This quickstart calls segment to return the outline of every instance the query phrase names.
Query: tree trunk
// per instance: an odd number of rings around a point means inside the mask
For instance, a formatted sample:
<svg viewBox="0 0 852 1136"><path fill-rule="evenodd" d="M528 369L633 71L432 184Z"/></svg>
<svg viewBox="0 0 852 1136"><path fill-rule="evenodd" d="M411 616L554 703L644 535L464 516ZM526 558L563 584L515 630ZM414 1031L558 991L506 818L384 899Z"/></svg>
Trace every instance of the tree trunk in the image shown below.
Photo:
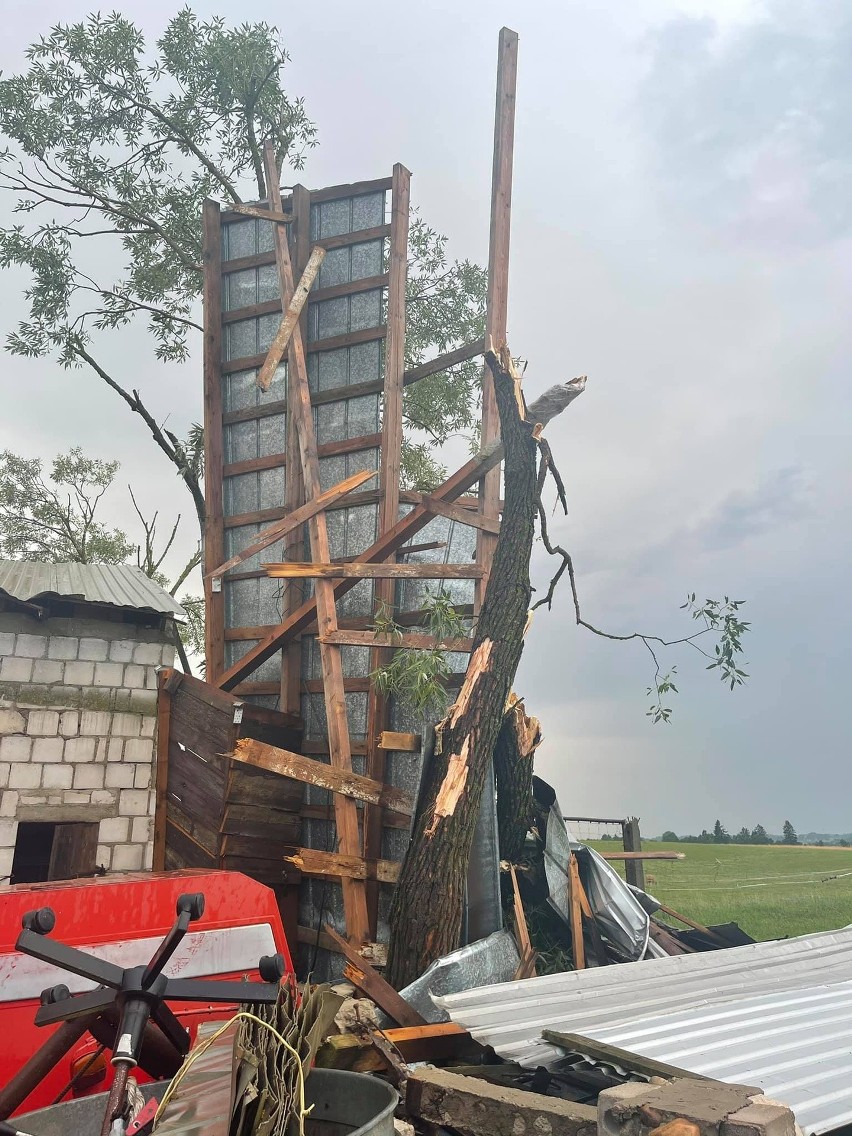
<svg viewBox="0 0 852 1136"><path fill-rule="evenodd" d="M542 740L539 720L526 714L522 701L511 695L509 707L504 716L494 751L494 766L497 790L497 811L500 859L516 865L521 861L527 834L534 820L534 805L532 791L535 751Z"/></svg>
<svg viewBox="0 0 852 1136"><path fill-rule="evenodd" d="M435 755L424 775L422 805L414 825L413 835L396 887L390 915L391 933L387 977L399 989L421 974L433 960L457 948L462 920L466 875L480 800L521 653L531 594L529 568L538 498L536 459L536 418L528 421L518 379L505 347L499 359L491 350L485 356L493 374L505 457L505 504L487 591L475 630L472 653L464 682L450 713L437 728Z"/></svg>

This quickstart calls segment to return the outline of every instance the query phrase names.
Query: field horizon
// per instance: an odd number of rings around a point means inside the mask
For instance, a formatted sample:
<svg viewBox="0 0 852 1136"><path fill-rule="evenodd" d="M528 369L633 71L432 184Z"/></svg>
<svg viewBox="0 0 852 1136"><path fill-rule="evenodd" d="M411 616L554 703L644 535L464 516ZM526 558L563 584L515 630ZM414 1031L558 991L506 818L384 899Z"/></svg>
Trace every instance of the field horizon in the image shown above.
<svg viewBox="0 0 852 1136"><path fill-rule="evenodd" d="M685 854L685 860L645 862L647 890L662 903L704 925L735 922L756 940L775 939L837 929L852 924L852 849L839 846L704 844L642 840L645 851L677 851ZM618 846L612 841L588 841L599 853L614 852ZM623 875L624 863L614 861L611 865Z"/></svg>

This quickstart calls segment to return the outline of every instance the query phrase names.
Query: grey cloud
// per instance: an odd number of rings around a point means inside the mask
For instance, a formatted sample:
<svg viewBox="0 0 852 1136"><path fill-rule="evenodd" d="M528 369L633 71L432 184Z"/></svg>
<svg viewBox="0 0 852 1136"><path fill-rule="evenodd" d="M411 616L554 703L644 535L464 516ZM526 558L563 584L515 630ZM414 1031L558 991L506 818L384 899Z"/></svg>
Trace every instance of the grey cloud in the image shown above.
<svg viewBox="0 0 852 1136"><path fill-rule="evenodd" d="M692 532L693 539L706 549L730 549L754 537L807 516L812 510L809 484L804 470L799 467L788 467L767 473L754 488L735 492L727 496Z"/></svg>
<svg viewBox="0 0 852 1136"><path fill-rule="evenodd" d="M661 172L687 209L698 208L706 222L728 226L739 237L811 243L847 231L852 223L852 204L848 192L852 163L852 75L848 63L852 49L852 21L846 0L823 0L819 3L775 1L759 20L726 29L714 20L679 17L662 26L651 38L652 65L641 98L642 113L654 139Z"/></svg>

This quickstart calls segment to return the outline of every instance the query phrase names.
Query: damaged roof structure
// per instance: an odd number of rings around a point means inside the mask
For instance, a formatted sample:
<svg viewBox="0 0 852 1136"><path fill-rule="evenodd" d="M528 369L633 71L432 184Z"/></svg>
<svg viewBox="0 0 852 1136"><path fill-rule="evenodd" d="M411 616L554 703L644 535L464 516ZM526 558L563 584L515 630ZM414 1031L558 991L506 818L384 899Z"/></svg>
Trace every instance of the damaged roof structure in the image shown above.
<svg viewBox="0 0 852 1136"><path fill-rule="evenodd" d="M791 1106L803 1131L819 1135L852 1123L852 1080L849 1076L852 1040L852 928L791 939L757 943L728 950L660 958L621 966L569 972L471 990L435 999L454 1021L503 1057L530 1068L563 1060L567 1052L581 1056L593 1065L650 1076L665 1063L669 1071L760 1087L767 1096Z"/></svg>

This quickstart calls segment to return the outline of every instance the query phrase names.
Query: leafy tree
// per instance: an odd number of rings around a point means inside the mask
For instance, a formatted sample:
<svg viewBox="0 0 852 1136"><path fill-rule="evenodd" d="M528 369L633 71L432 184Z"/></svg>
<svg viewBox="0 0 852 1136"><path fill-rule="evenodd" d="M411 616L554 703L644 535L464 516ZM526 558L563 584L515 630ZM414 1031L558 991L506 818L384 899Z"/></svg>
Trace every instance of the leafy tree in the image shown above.
<svg viewBox="0 0 852 1136"><path fill-rule="evenodd" d="M664 842L678 842L679 839L676 833L671 830L666 830L662 835L661 840Z"/></svg>
<svg viewBox="0 0 852 1136"><path fill-rule="evenodd" d="M14 197L19 223L0 231L0 268L19 267L29 274L29 314L7 338L7 349L21 356L55 358L64 368L84 368L139 416L151 437L189 491L202 536L204 526L203 437L197 424L182 434L167 427L169 406L154 407L106 363L110 336L141 322L147 329L154 359L183 363L200 337L201 202L212 195L228 204L267 196L260 148L271 139L279 162L299 172L317 141L317 130L300 98L289 95L282 84L289 59L276 28L263 22L230 27L220 17L203 21L186 8L169 20L160 38L150 45L134 22L117 12L54 28L27 49L27 70L0 81L0 130L9 144L0 154L0 185ZM406 360L410 367L483 334L487 274L473 262L448 259L445 239L414 211L410 230ZM481 366L474 359L405 389L402 479L409 487L431 488L444 474L437 450L452 437L462 435L476 445ZM641 639L656 666L648 715L653 722L669 722L672 711L667 696L676 692L676 666L664 674L655 650L683 642L700 651L733 689L747 677L738 662L747 625L736 614L742 601L688 600L685 606L702 628L672 642L644 634L610 635L582 619L569 555L549 542L542 510L542 536L548 549L565 559L542 603L551 603L555 581L568 566L578 624L614 640ZM705 650L700 641L712 632L715 650Z"/></svg>
<svg viewBox="0 0 852 1136"><path fill-rule="evenodd" d="M105 527L95 516L120 467L120 462L86 457L79 446L53 460L50 474L45 476L41 459L25 459L7 450L0 453L0 555L13 559L19 558L50 562L121 564L134 557L138 567L175 597L200 559L200 546L171 583L162 568L173 544L181 519L177 518L162 548L158 548L157 513L148 521L139 509L131 489L127 487L142 528L142 539L136 544L123 530ZM181 633L189 651L203 654L203 600L186 594L180 601L187 611L189 622ZM201 602L201 631L197 626Z"/></svg>
<svg viewBox="0 0 852 1136"><path fill-rule="evenodd" d="M759 823L752 831L750 841L752 844L763 845L771 844L772 841L764 827Z"/></svg>
<svg viewBox="0 0 852 1136"><path fill-rule="evenodd" d="M54 458L50 474L45 477L41 460L22 458L7 450L0 453L0 551L6 559L29 558L43 561L116 564L123 563L134 551L134 546L122 531L109 528L96 520L95 515L102 497L113 481L120 463L86 458L79 447Z"/></svg>
<svg viewBox="0 0 852 1136"><path fill-rule="evenodd" d="M220 17L203 22L185 8L170 21L152 49L137 26L118 12L55 28L28 48L29 70L0 82L0 129L11 144L0 156L0 186L11 192L24 222L0 232L0 267L21 266L30 272L29 315L7 339L8 350L24 356L54 356L65 368L85 366L142 418L155 442L188 487L201 528L204 522L200 430L182 438L164 426L169 407L154 411L103 362L108 334L143 320L158 360L185 361L200 330L197 311L201 290L201 204L210 195L231 203L267 195L260 152L264 140L273 140L279 161L299 171L318 136L301 99L288 96L281 83L289 58L274 27L262 22L228 28ZM449 263L445 239L415 214L412 227L407 360L414 365L435 349L445 350L484 332L485 272L469 261ZM435 444L475 426L479 364L470 362L409 389L405 399L406 419L416 435L406 441L405 476L410 484L432 485L442 472L432 456ZM113 270L91 268L93 255ZM427 435L428 445L416 442L417 432Z"/></svg>
<svg viewBox="0 0 852 1136"><path fill-rule="evenodd" d="M751 838L751 834L749 830L745 825L741 829L733 838L734 843L746 845L750 843Z"/></svg>
<svg viewBox="0 0 852 1136"><path fill-rule="evenodd" d="M386 695L392 692L423 714L430 711L439 716L445 709L448 701L446 684L451 672L449 652L441 646L441 640L468 635L469 628L458 614L451 597L444 589L439 589L435 594L427 597L422 606L423 617L422 630L436 639L436 646L430 649L396 649L388 665L373 672L371 678L380 692ZM393 620L391 612L384 610L376 617L375 626L378 632L388 636L391 645L401 638L402 630Z"/></svg>
<svg viewBox="0 0 852 1136"><path fill-rule="evenodd" d="M783 838L783 843L786 845L799 845L799 840L795 830L792 824L789 820L785 820L782 830Z"/></svg>
<svg viewBox="0 0 852 1136"><path fill-rule="evenodd" d="M731 839L730 835L721 823L721 822L718 818L715 822L713 834L713 842L719 844L729 843Z"/></svg>

